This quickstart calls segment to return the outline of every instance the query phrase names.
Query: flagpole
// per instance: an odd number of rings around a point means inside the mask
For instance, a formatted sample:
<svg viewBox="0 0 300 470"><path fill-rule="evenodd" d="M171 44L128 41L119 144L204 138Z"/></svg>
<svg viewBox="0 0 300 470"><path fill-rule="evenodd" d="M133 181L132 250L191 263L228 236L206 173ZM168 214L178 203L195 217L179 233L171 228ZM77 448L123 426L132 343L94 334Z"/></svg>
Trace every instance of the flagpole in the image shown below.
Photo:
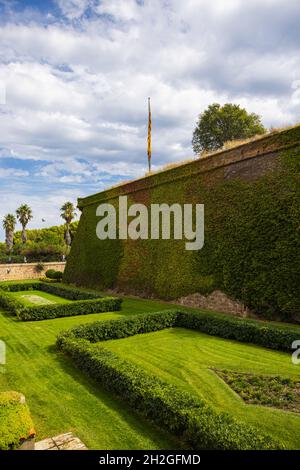
<svg viewBox="0 0 300 470"><path fill-rule="evenodd" d="M150 173L151 171L151 158L152 154L151 141L152 121L151 114L150 97L148 97L148 137L147 146L148 164L148 169Z"/></svg>

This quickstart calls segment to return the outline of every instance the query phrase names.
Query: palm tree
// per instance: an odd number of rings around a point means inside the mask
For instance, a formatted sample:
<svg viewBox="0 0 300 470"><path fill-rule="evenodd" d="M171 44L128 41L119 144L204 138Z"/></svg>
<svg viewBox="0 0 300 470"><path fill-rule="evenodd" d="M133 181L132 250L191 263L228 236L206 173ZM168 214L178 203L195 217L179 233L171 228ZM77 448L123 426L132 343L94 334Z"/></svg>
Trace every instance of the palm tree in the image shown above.
<svg viewBox="0 0 300 470"><path fill-rule="evenodd" d="M17 217L20 222L22 226L22 242L25 244L27 240L26 229L26 227L28 223L33 217L31 208L26 204L22 204L16 211Z"/></svg>
<svg viewBox="0 0 300 470"><path fill-rule="evenodd" d="M12 214L8 214L4 217L3 222L3 227L5 231L6 237L6 245L9 252L13 249L14 233L16 223L16 219L14 215Z"/></svg>
<svg viewBox="0 0 300 470"><path fill-rule="evenodd" d="M75 218L76 214L75 208L72 202L66 202L61 208L61 216L65 221L66 222L65 241L68 247L70 247L71 243L70 226L70 224L74 218Z"/></svg>

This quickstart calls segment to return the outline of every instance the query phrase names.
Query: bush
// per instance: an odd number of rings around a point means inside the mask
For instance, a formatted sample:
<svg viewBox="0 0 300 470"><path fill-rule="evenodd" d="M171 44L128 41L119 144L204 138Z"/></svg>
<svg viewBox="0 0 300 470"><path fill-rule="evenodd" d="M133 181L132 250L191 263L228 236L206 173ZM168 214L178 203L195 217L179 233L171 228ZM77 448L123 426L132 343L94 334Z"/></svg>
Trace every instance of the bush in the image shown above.
<svg viewBox="0 0 300 470"><path fill-rule="evenodd" d="M55 279L51 279L46 277L42 277L38 279L41 280L39 281L46 283L55 283L58 281Z"/></svg>
<svg viewBox="0 0 300 470"><path fill-rule="evenodd" d="M300 328L285 325L281 326L259 321L236 318L220 314L205 312L195 312L178 310L179 313L176 322L176 326L198 330L208 334L228 339L233 339L242 342L257 344L268 348L282 351L291 352L292 341L300 339Z"/></svg>
<svg viewBox="0 0 300 470"><path fill-rule="evenodd" d="M42 284L38 281L7 281L5 282L0 282L0 294L2 292L1 291L12 292L16 292L29 290L33 290L40 289Z"/></svg>
<svg viewBox="0 0 300 470"><path fill-rule="evenodd" d="M83 338L91 342L95 342L113 339L117 339L138 334L150 332L172 327L180 327L197 330L207 334L237 341L256 344L272 349L290 352L291 348L292 342L300 338L300 328L289 326L282 326L269 324L258 321L235 318L229 317L223 314L216 314L208 312L195 312L179 309L172 309L159 312L131 316L117 320L95 322L78 326L68 330L67 335L71 335L75 338ZM66 333L62 332L58 339L63 338Z"/></svg>
<svg viewBox="0 0 300 470"><path fill-rule="evenodd" d="M21 401L21 395L16 392L5 392L0 394L0 450L7 450L16 449L22 441L34 436L33 423L27 405Z"/></svg>
<svg viewBox="0 0 300 470"><path fill-rule="evenodd" d="M59 317L96 313L100 313L110 311L117 311L121 309L122 299L111 297L102 297L97 293L83 290L73 287L60 284L45 283L36 281L30 282L0 283L0 307L2 307L23 321L30 321L47 319L51 319ZM23 291L24 290L39 290L53 294L73 301L73 302L62 304L56 304L36 306L28 306L19 301L11 296L9 292Z"/></svg>
<svg viewBox="0 0 300 470"><path fill-rule="evenodd" d="M62 317L80 315L85 315L95 313L99 313L117 311L121 309L122 298L105 297L104 298L78 301L62 304L55 304L38 306L28 307L29 306L18 307L17 315L20 320L25 321L34 321Z"/></svg>
<svg viewBox="0 0 300 470"><path fill-rule="evenodd" d="M10 281L6 282L0 282L0 290L14 292L30 290L39 290L54 294L69 300L84 300L100 298L103 297L96 291L89 290L67 285L54 282L51 286L47 285L43 282L37 281ZM47 282L49 283L49 278Z"/></svg>
<svg viewBox="0 0 300 470"><path fill-rule="evenodd" d="M61 280L63 275L64 274L60 271L57 271L53 269L48 269L45 274L47 278L57 280Z"/></svg>
<svg viewBox="0 0 300 470"><path fill-rule="evenodd" d="M79 335L80 328L61 335L57 343L60 349L72 357L78 367L126 401L135 410L148 419L184 440L191 449L220 449L224 450L237 449L277 449L284 448L281 444L272 440L272 438L261 433L255 428L238 422L229 415L215 411L207 402L178 389L147 373L142 369L128 361L123 360L113 353L103 348L93 346L85 339L74 338L74 333ZM102 332L98 321L94 330L86 327L81 328L82 337L89 331L88 336L93 330L96 335L91 339L95 340L103 335L105 331L111 333L113 338L119 332L126 335L133 331L133 322L143 328L147 319L151 320L151 315L143 315L142 319L137 316L133 317L127 323L122 320L116 320L103 325ZM165 318L168 327L174 322L174 312L168 312ZM157 324L152 326L163 327L163 314L156 314Z"/></svg>
<svg viewBox="0 0 300 470"><path fill-rule="evenodd" d="M46 277L51 279L55 279L55 275L54 277L56 271L53 269L48 269L45 273L45 275Z"/></svg>
<svg viewBox="0 0 300 470"><path fill-rule="evenodd" d="M98 299L102 297L98 292L84 289L81 289L77 287L70 286L63 284L56 284L54 283L50 285L42 283L36 288L41 290L64 298L70 300L87 300Z"/></svg>
<svg viewBox="0 0 300 470"><path fill-rule="evenodd" d="M156 331L175 326L178 314L176 310L164 310L166 311L131 316L117 320L103 321L98 321L88 324L80 325L60 334L58 338L58 342L67 335L72 337L85 339L93 343L106 340L123 338L139 334Z"/></svg>

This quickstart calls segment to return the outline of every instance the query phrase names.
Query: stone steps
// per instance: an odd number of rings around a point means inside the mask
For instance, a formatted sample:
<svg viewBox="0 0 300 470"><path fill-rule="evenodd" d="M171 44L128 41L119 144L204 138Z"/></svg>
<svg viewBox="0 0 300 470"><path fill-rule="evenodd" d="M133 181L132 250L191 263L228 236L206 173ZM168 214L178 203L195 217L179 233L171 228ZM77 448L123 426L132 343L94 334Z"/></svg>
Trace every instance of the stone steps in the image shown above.
<svg viewBox="0 0 300 470"><path fill-rule="evenodd" d="M70 431L69 433L62 434L54 437L45 439L41 441L35 443L35 450L88 450L87 448L78 437L74 436Z"/></svg>

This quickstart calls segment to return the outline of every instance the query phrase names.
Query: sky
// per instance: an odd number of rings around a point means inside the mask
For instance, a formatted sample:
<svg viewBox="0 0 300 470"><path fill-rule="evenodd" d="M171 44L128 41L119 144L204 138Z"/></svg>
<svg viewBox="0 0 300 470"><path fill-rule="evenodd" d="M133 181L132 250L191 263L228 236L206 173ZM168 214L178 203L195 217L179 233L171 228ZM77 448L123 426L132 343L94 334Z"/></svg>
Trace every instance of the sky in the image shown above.
<svg viewBox="0 0 300 470"><path fill-rule="evenodd" d="M153 129L153 168L193 157L191 145L192 134L199 115L210 104L232 102L260 115L265 127L282 127L300 122L300 0L213 0L0 0L0 219L23 203L30 204L35 215L28 228L37 228L61 223L59 208L65 202L100 191L116 183L143 175L147 168L146 142L147 134L147 97L151 96ZM0 240L5 239L1 225Z"/></svg>

